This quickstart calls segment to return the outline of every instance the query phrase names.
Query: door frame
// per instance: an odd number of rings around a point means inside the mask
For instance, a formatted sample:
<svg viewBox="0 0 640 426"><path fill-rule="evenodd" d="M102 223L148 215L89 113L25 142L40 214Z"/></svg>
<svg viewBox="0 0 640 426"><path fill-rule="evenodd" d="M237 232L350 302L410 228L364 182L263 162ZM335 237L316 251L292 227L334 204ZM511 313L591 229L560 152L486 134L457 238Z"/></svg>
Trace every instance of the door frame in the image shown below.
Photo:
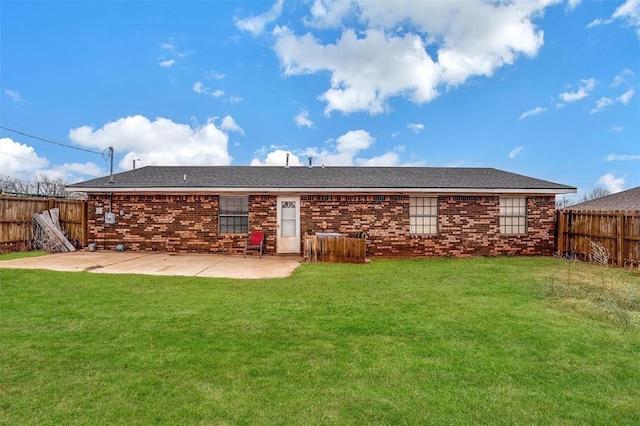
<svg viewBox="0 0 640 426"><path fill-rule="evenodd" d="M300 196L292 195L277 195L276 222L276 254L300 254L300 246L301 236L300 231L301 227L300 220ZM295 237L281 237L281 203L284 201L294 201L296 205L296 233ZM289 245L285 245L283 240L286 238L289 239L296 239L295 250L293 247L293 242Z"/></svg>

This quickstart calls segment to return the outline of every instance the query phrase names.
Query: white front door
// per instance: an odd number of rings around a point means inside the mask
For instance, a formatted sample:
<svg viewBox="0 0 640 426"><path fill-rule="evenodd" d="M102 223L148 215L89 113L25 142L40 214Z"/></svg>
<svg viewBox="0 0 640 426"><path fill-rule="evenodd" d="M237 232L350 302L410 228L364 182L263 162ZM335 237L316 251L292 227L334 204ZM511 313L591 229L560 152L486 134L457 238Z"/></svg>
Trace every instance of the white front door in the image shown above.
<svg viewBox="0 0 640 426"><path fill-rule="evenodd" d="M277 199L277 253L300 253L300 197L289 197L279 196Z"/></svg>

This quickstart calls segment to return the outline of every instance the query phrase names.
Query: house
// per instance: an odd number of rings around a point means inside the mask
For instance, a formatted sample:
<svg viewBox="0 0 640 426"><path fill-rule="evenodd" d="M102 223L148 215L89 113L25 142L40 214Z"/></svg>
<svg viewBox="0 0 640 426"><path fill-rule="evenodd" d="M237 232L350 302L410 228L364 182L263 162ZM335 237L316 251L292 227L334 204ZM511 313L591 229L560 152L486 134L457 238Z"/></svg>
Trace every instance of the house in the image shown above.
<svg viewBox="0 0 640 426"><path fill-rule="evenodd" d="M591 261L595 259L600 262L607 261L620 267L640 267L640 186L631 189L563 208L558 213L557 228L557 253L561 256Z"/></svg>
<svg viewBox="0 0 640 426"><path fill-rule="evenodd" d="M564 210L579 211L604 211L608 212L619 211L640 212L640 186L634 188L588 201L566 207Z"/></svg>
<svg viewBox="0 0 640 426"><path fill-rule="evenodd" d="M490 168L362 167L263 167L241 166L177 167L150 166L71 185L68 190L87 192L88 196L88 241L96 243L99 248L111 249L121 243L131 250L156 250L181 252L242 253L248 231L261 230L266 233L266 254L300 254L303 234L321 232L364 232L368 241L367 252L370 257L462 256L483 255L551 255L554 250L555 228L555 195L576 192L576 188Z"/></svg>

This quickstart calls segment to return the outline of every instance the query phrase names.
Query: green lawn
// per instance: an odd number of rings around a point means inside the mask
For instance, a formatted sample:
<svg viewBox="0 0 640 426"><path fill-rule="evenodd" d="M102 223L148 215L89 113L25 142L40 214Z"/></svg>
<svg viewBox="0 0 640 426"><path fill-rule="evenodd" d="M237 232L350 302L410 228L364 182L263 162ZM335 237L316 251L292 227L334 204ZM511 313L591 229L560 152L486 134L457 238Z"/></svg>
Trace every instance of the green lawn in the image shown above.
<svg viewBox="0 0 640 426"><path fill-rule="evenodd" d="M547 258L480 258L391 261L377 261L364 265L304 264L289 279L237 280L72 273L0 269L0 424L522 424L640 424L640 278L631 272Z"/></svg>

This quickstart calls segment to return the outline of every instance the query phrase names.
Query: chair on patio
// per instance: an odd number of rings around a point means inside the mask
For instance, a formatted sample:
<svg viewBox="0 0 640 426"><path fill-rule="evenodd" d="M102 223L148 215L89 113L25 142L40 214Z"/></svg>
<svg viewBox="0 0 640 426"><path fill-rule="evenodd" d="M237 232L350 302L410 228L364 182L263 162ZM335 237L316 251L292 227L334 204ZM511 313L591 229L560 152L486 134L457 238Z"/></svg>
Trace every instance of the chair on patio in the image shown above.
<svg viewBox="0 0 640 426"><path fill-rule="evenodd" d="M244 256L246 259L247 249L255 249L259 250L260 258L262 257L263 248L264 244L265 236L264 232L258 231L252 231L249 236L246 243L244 251Z"/></svg>

